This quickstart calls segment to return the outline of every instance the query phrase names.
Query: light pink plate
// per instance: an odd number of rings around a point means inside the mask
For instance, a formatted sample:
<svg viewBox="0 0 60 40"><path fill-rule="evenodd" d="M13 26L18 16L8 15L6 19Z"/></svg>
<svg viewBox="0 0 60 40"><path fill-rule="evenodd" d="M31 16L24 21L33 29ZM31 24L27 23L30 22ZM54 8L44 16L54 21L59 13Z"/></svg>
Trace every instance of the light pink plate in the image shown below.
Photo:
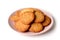
<svg viewBox="0 0 60 40"><path fill-rule="evenodd" d="M9 23L9 24L11 27L12 28L18 32L19 33L23 35L35 35L42 34L50 30L53 26L54 21L52 16L48 13L42 10L43 11L45 15L49 16L51 19L51 24L46 27L45 27L43 31L37 33L29 32L24 32L26 33L19 32L15 29L13 25L14 25L14 21L13 23L10 19L10 16L8 21ZM15 15L13 14L15 13L11 14L11 15Z"/></svg>

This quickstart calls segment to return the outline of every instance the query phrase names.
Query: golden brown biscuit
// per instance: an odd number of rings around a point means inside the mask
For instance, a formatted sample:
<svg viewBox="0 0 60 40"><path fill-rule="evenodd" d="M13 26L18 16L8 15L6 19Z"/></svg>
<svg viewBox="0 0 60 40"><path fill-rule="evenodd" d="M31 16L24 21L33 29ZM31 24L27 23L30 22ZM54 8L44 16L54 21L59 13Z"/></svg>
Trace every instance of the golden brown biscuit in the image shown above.
<svg viewBox="0 0 60 40"><path fill-rule="evenodd" d="M44 20L44 14L40 11L41 12L36 11L35 14L36 17L34 22L43 22Z"/></svg>
<svg viewBox="0 0 60 40"><path fill-rule="evenodd" d="M42 21L43 26L47 26L51 23L51 19L49 17L45 15L45 19L43 23Z"/></svg>
<svg viewBox="0 0 60 40"><path fill-rule="evenodd" d="M20 11L21 13L28 12L34 12L34 9L32 8L25 8Z"/></svg>
<svg viewBox="0 0 60 40"><path fill-rule="evenodd" d="M15 12L12 16L11 14L10 20L13 21L17 21L19 19L18 12L19 11Z"/></svg>
<svg viewBox="0 0 60 40"><path fill-rule="evenodd" d="M34 19L34 14L31 12L24 12L26 13L22 13L20 16L20 21L21 19L22 23L26 24L30 24Z"/></svg>
<svg viewBox="0 0 60 40"><path fill-rule="evenodd" d="M33 8L25 8L20 10L19 11L19 15L21 15L23 13L28 12L32 12L33 14L34 10Z"/></svg>
<svg viewBox="0 0 60 40"><path fill-rule="evenodd" d="M43 27L41 23L33 23L30 28L29 31L32 32L39 32L43 30Z"/></svg>
<svg viewBox="0 0 60 40"><path fill-rule="evenodd" d="M27 31L30 25L27 25L23 24L20 20L16 22L15 23L15 29L18 31L23 32Z"/></svg>

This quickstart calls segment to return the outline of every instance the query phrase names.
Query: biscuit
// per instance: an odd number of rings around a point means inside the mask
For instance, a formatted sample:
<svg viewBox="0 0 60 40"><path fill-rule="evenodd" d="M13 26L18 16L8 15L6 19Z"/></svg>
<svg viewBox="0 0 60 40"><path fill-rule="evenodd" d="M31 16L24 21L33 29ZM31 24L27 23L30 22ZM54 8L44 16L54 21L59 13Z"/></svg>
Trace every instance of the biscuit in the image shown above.
<svg viewBox="0 0 60 40"><path fill-rule="evenodd" d="M43 22L44 20L44 14L40 11L41 12L36 11L35 13L35 17L36 17L34 22Z"/></svg>
<svg viewBox="0 0 60 40"><path fill-rule="evenodd" d="M39 32L43 30L43 27L41 23L33 23L30 28L29 31L32 32Z"/></svg>
<svg viewBox="0 0 60 40"><path fill-rule="evenodd" d="M27 31L30 26L31 25L27 25L23 24L20 20L16 22L15 21L15 26L14 26L16 30L20 32L24 32Z"/></svg>
<svg viewBox="0 0 60 40"><path fill-rule="evenodd" d="M23 10L22 8L20 12L22 13L27 12L34 12L33 8L24 8Z"/></svg>
<svg viewBox="0 0 60 40"><path fill-rule="evenodd" d="M45 19L43 23L42 21L43 26L47 26L51 23L51 19L49 17L45 15Z"/></svg>
<svg viewBox="0 0 60 40"><path fill-rule="evenodd" d="M26 24L30 24L34 19L34 14L31 12L24 12L26 13L22 13L20 16L20 21L21 19L22 23Z"/></svg>
<svg viewBox="0 0 60 40"><path fill-rule="evenodd" d="M10 20L13 21L17 21L19 19L18 15L18 11L16 12L12 15L11 14Z"/></svg>
<svg viewBox="0 0 60 40"><path fill-rule="evenodd" d="M32 12L33 13L34 12L33 8L26 8L19 10L19 15L21 15L23 13L28 12Z"/></svg>

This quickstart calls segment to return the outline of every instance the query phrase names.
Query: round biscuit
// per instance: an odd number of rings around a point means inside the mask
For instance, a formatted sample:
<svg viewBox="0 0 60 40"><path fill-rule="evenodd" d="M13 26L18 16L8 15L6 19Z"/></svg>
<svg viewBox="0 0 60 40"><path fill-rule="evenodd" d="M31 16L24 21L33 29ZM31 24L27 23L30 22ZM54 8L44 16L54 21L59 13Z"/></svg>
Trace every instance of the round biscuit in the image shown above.
<svg viewBox="0 0 60 40"><path fill-rule="evenodd" d="M22 13L20 16L20 21L21 19L22 23L26 24L30 24L34 19L34 14L31 12L24 12L26 13Z"/></svg>
<svg viewBox="0 0 60 40"><path fill-rule="evenodd" d="M10 16L10 20L13 21L17 21L19 19L18 12L17 10L15 13L14 11L14 14Z"/></svg>
<svg viewBox="0 0 60 40"><path fill-rule="evenodd" d="M44 20L44 14L40 11L41 12L36 11L35 13L35 17L36 17L34 22L43 22Z"/></svg>
<svg viewBox="0 0 60 40"><path fill-rule="evenodd" d="M17 31L22 32L23 32L27 31L30 26L31 25L27 25L23 24L20 20L14 23L16 24L14 26Z"/></svg>
<svg viewBox="0 0 60 40"><path fill-rule="evenodd" d="M43 30L43 27L41 23L33 23L30 28L29 31L32 32L39 32Z"/></svg>
<svg viewBox="0 0 60 40"><path fill-rule="evenodd" d="M22 13L27 12L34 12L33 8L24 8L23 10L22 8L20 12Z"/></svg>
<svg viewBox="0 0 60 40"><path fill-rule="evenodd" d="M45 15L45 19L43 23L42 21L43 26L47 26L51 23L51 19L49 17Z"/></svg>

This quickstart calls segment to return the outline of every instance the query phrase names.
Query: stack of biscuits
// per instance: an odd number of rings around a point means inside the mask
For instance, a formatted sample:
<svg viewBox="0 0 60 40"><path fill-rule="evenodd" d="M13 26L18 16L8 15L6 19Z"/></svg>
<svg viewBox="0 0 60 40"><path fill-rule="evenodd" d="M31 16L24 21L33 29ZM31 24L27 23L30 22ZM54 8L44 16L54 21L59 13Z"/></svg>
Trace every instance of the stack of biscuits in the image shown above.
<svg viewBox="0 0 60 40"><path fill-rule="evenodd" d="M34 33L41 32L43 29L44 31L44 28L48 26L51 22L51 19L40 10L36 8L25 8L20 10L19 10L14 13L14 15L11 15L10 20L14 22L14 26L17 31L22 32L36 32Z"/></svg>

